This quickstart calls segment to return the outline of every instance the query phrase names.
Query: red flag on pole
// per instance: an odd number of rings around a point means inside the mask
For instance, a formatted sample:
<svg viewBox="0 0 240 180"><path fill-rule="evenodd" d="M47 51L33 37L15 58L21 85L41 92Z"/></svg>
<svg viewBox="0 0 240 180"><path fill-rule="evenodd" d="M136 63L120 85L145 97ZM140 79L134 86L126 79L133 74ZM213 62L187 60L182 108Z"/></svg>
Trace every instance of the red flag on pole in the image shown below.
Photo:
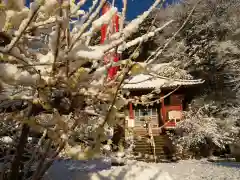
<svg viewBox="0 0 240 180"><path fill-rule="evenodd" d="M119 31L119 18L118 14L115 14L110 24L109 25L105 24L102 26L101 31L101 44L105 44L103 43L114 33ZM112 52L108 54L107 54L104 59L105 63L107 63L112 60L115 62L118 62L119 58L119 54L118 56L117 52ZM110 67L108 71L108 79L110 79L110 80L114 78L117 72L118 68L119 67ZM106 13L111 7L111 4L108 2L106 2L102 9L102 15Z"/></svg>

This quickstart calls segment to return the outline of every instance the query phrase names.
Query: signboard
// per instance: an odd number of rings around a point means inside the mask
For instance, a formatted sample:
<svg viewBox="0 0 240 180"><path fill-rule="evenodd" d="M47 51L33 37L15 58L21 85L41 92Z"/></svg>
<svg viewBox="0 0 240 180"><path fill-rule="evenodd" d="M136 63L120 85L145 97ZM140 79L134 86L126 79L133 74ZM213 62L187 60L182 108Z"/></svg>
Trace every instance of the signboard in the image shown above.
<svg viewBox="0 0 240 180"><path fill-rule="evenodd" d="M168 112L168 116L169 120L180 120L182 117L182 112L181 111L177 111L173 110Z"/></svg>

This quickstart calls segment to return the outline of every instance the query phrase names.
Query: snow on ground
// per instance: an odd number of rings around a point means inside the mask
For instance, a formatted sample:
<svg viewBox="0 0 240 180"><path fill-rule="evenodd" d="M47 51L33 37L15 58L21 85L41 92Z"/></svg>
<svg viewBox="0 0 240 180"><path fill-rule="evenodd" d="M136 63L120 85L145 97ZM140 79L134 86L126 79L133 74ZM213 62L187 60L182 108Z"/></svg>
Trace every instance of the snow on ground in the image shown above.
<svg viewBox="0 0 240 180"><path fill-rule="evenodd" d="M177 163L161 163L157 164L134 161L129 161L126 166L111 167L110 160L100 159L101 160L81 161L59 161L55 162L46 175L44 180L201 180L240 180L240 164L233 162L212 163L205 160L192 160L180 161Z"/></svg>

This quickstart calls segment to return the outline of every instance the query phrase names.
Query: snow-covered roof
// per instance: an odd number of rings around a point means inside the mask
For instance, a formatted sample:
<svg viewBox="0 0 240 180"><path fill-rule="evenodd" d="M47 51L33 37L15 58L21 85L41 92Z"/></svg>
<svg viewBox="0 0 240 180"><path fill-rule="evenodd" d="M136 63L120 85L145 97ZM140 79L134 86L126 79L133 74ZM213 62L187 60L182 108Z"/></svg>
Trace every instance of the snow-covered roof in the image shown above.
<svg viewBox="0 0 240 180"><path fill-rule="evenodd" d="M164 88L168 88L180 86L187 86L201 84L204 82L202 79L193 80L195 79L186 71L182 69L178 68L177 61L176 64L171 63L167 63L153 64L150 67L150 72L153 72L153 74L146 74L144 73L134 76L127 80L127 82L123 85L123 89L147 89Z"/></svg>
<svg viewBox="0 0 240 180"><path fill-rule="evenodd" d="M160 88L160 87L164 88L180 86L186 86L193 85L202 84L204 81L200 79L194 80L179 80L181 79L175 80L177 79L172 80L168 78L153 77L153 76L145 74L140 74L131 78L127 83L123 85L123 89L149 89Z"/></svg>

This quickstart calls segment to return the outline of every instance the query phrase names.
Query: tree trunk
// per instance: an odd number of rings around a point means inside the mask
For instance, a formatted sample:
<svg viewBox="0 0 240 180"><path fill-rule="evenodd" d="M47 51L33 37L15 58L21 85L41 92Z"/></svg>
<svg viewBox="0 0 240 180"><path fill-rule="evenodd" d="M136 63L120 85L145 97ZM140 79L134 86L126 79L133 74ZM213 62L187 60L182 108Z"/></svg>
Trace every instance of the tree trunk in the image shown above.
<svg viewBox="0 0 240 180"><path fill-rule="evenodd" d="M16 149L16 153L13 161L11 169L10 180L19 180L21 179L20 170L21 172L21 167L23 167L22 160L25 146L27 142L28 137L30 129L30 127L26 124L24 124L22 128L22 130L19 143L18 144Z"/></svg>
<svg viewBox="0 0 240 180"><path fill-rule="evenodd" d="M10 174L10 180L20 180L21 178L21 174L20 176L21 169L23 166L23 155L24 151L28 138L30 132L30 128L27 124L23 124L23 125L19 142L16 148L16 151L15 156L12 163ZM30 104L29 105L26 112L26 118L29 118L33 113L33 106L34 105Z"/></svg>

